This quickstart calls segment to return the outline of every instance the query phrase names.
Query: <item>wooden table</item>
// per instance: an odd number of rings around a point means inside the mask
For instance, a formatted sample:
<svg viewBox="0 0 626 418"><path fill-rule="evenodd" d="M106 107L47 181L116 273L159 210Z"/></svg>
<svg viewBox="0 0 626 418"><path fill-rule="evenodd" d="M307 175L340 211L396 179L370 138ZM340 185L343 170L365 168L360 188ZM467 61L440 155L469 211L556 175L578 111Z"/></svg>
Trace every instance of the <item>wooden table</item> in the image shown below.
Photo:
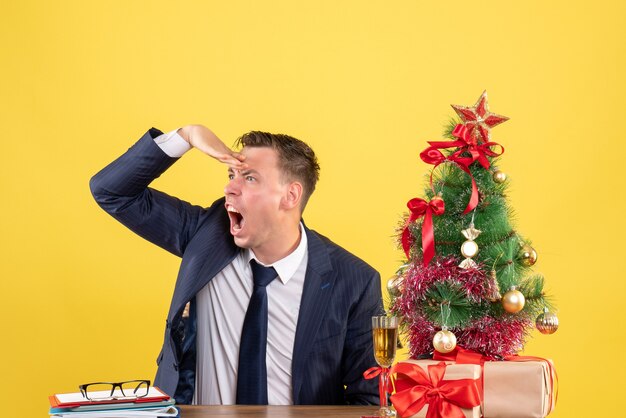
<svg viewBox="0 0 626 418"><path fill-rule="evenodd" d="M218 416L243 417L249 418L264 417L276 417L281 418L304 417L346 417L359 418L362 416L371 416L378 410L379 406L268 406L244 406L240 405L224 406L198 406L180 405L181 412L180 418L204 418Z"/></svg>

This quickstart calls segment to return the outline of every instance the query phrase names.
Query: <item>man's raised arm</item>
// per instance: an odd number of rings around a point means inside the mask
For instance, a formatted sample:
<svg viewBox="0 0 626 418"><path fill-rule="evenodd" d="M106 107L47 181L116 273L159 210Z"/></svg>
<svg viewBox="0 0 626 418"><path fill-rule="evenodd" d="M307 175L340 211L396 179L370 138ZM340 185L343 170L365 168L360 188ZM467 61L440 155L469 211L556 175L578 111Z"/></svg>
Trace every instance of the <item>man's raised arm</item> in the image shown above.
<svg viewBox="0 0 626 418"><path fill-rule="evenodd" d="M195 231L201 217L216 208L212 207L207 210L148 187L150 183L164 172L192 146L233 168L240 169L246 167L243 162L244 157L228 148L212 131L202 125L189 125L167 134L153 128L148 131L126 152L95 175L90 181L90 189L97 203L108 213L120 222L144 238L179 256L183 254L185 248Z"/></svg>

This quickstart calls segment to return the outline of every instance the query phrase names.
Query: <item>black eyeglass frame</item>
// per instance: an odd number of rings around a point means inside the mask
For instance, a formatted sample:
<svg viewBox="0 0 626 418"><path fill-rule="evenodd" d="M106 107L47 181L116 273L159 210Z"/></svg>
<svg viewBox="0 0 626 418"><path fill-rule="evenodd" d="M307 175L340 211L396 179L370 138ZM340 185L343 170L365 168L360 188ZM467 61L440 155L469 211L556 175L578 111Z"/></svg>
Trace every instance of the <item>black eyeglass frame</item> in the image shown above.
<svg viewBox="0 0 626 418"><path fill-rule="evenodd" d="M150 385L150 380L144 380L133 380L118 382L95 382L84 384L79 385L79 390L83 397L91 401L114 400L119 398L112 395L117 387L119 388L122 394L125 399L141 398L147 396L149 391ZM88 387L92 385L110 385L111 389L110 396L106 398L91 399L88 395ZM133 395L132 396L124 394L124 389L122 385L135 382L138 384L133 391ZM136 395L137 390L139 390L145 383L147 389L145 394L140 395Z"/></svg>

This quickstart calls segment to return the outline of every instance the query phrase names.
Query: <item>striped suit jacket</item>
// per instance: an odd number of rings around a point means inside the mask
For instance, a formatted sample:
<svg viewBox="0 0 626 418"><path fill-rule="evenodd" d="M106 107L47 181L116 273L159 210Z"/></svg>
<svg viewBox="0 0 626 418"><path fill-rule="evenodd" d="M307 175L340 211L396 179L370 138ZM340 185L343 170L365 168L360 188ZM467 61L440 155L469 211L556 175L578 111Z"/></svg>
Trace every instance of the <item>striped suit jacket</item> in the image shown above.
<svg viewBox="0 0 626 418"><path fill-rule="evenodd" d="M98 204L116 219L139 235L182 258L166 323L164 342L157 361L158 367L155 383L179 403L191 403L194 391L196 367L195 360L196 338L195 296L214 276L233 260L241 249L236 246L229 232L229 221L222 197L207 208L195 206L147 186L177 160L166 155L153 140L162 133L153 127L125 153L94 176L90 182L91 191ZM379 274L363 261L305 226L309 255L294 346L292 368L293 400L297 404L378 404L377 380L364 380L361 373L375 365L372 349L371 316L383 313ZM188 301L191 305L189 318L183 318L182 313Z"/></svg>

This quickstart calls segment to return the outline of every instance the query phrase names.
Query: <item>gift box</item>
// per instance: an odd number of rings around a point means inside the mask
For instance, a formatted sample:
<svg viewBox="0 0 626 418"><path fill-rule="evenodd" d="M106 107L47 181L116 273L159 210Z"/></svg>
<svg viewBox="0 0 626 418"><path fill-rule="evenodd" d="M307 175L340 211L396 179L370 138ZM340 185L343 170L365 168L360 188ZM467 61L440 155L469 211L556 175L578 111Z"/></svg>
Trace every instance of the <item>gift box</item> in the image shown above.
<svg viewBox="0 0 626 418"><path fill-rule="evenodd" d="M396 373L395 388L395 393L390 399L400 417L405 418L409 417L416 418L430 416L441 417L450 416L452 410L459 410L468 418L481 418L479 381L481 374L481 366L473 364L456 364L452 362L446 362L430 360L408 360L397 363L392 369L392 373ZM435 410L428 413L433 407Z"/></svg>
<svg viewBox="0 0 626 418"><path fill-rule="evenodd" d="M537 359L533 360L526 360L522 357L513 357L511 361L485 361L483 367L484 388L483 403L483 413L485 418L542 418L548 415L554 407L556 397L554 393L556 382L556 377L552 363L548 360Z"/></svg>
<svg viewBox="0 0 626 418"><path fill-rule="evenodd" d="M482 366L482 375L481 394L483 418L489 418L546 417L554 408L557 400L558 380L552 361L540 357L511 355L507 357L502 361L491 361L479 353L457 346L452 352L444 354L435 352L433 360L451 362L458 364L474 364Z"/></svg>

